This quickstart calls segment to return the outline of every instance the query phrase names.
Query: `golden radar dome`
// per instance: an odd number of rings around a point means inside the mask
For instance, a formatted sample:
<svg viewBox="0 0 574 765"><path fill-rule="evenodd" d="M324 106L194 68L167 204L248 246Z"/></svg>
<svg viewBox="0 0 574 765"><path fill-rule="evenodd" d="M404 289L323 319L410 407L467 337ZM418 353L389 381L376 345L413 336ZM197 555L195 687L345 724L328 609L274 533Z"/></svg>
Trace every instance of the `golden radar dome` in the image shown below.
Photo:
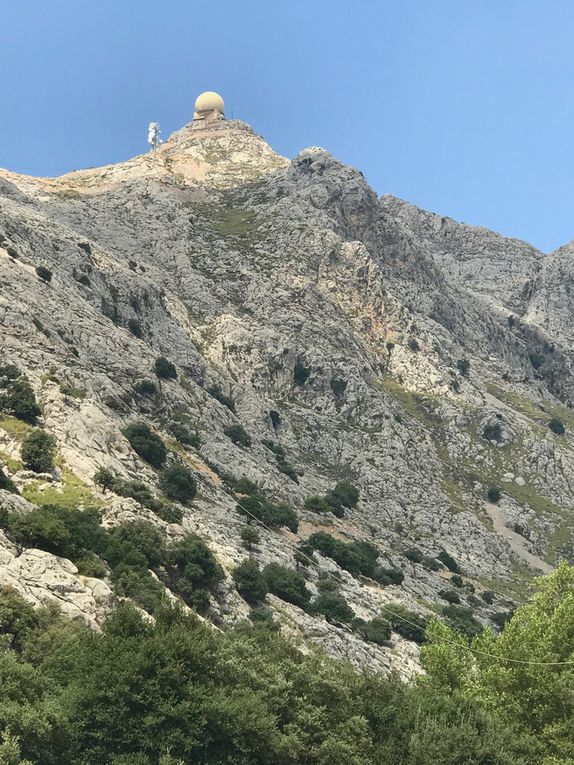
<svg viewBox="0 0 574 765"><path fill-rule="evenodd" d="M224 102L222 98L218 93L210 91L200 93L195 102L195 112L204 112L216 110L223 114L224 112Z"/></svg>

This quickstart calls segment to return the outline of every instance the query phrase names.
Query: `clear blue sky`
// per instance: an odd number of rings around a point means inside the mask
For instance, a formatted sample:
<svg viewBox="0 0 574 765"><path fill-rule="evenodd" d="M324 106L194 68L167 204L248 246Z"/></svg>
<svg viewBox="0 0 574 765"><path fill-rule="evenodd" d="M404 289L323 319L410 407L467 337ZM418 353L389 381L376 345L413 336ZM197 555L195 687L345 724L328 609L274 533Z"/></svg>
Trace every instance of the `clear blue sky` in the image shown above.
<svg viewBox="0 0 574 765"><path fill-rule="evenodd" d="M361 169L378 193L392 193L427 209L529 241L547 252L574 237L574 2L566 0L226 0L4 0L1 13L0 104L3 125L0 146L0 166L37 175L55 175L71 169L115 162L145 151L148 121L160 121L164 137L191 119L195 94L207 89L222 92L228 113L247 121L280 152L290 157L307 145L322 145L342 160Z"/></svg>

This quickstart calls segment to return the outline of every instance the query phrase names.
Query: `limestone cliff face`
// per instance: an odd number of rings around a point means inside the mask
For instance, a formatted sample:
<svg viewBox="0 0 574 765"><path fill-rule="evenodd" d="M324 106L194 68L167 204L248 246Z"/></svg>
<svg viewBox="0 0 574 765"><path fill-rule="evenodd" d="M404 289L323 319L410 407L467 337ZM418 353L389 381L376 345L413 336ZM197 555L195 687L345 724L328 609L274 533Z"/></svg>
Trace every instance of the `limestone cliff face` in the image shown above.
<svg viewBox="0 0 574 765"><path fill-rule="evenodd" d="M412 561L411 547L432 558L444 549L456 559L468 582L460 597L484 621L505 604L490 606L469 593L494 588L502 599L515 597L529 573L572 555L571 519L574 508L574 433L572 357L574 254L571 244L546 257L529 245L424 212L391 196L378 199L359 172L341 164L320 148L305 149L291 162L279 156L245 124L231 120L203 132L184 127L156 152L118 165L72 173L57 179L30 178L0 171L0 363L15 363L26 372L43 407L43 426L56 436L64 472L48 490L66 492L66 475L80 481L104 504L106 523L142 514L174 536L189 528L201 532L228 570L245 557L234 500L217 473L256 480L269 498L290 502L302 520L298 534L262 530L262 543L254 554L263 562L275 560L292 566L295 545L325 520L302 507L306 496L325 493L344 477L360 487L361 502L342 519L330 518L328 531L345 539L365 539L379 547L381 564L404 571L403 585L383 587L342 574L342 591L360 618L371 618L390 600L424 611L448 587L450 574ZM99 494L91 479L99 466L157 486L157 474L134 454L121 432L130 420L143 419L166 439L165 424L176 411L189 414L203 442L183 455L197 473L201 490L179 525L168 526L135 502ZM358 663L410 671L416 651L399 637L394 649L365 644L345 629L275 600L290 630ZM20 435L0 420L0 456L26 497L31 478L18 469ZM213 606L213 618L227 623L245 617L249 610L227 580ZM167 356L177 366L178 380L161 381L157 396L138 395L136 382L151 378L156 357ZM297 483L281 471L263 440L279 442L298 474ZM249 449L236 446L222 432L231 424L242 424L253 440ZM6 546L0 574L8 567L13 580L32 554L16 567L18 552ZM337 570L332 560L320 558L320 567L308 572L311 590L321 569ZM497 507L485 502L489 486L499 486L504 494ZM235 401L235 413L209 393L215 386ZM563 420L567 433L558 437L546 427L551 416ZM87 618L98 622L108 605L102 588L102 609L95 602ZM482 437L488 424L500 425L496 442ZM38 264L53 271L49 284L35 275Z"/></svg>

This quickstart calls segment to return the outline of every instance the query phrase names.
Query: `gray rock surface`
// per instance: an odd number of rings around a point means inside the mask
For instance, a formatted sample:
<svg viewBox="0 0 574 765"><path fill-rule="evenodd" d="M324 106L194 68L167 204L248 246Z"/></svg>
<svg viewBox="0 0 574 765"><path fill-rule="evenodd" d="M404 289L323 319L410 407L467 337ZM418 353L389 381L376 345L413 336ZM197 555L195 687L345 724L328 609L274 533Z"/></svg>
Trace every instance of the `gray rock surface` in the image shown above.
<svg viewBox="0 0 574 765"><path fill-rule="evenodd" d="M73 486L87 503L90 493L103 503L105 525L143 516L172 537L190 529L204 536L229 574L212 607L214 621L228 624L247 617L248 609L233 587L229 571L247 555L238 535L244 522L220 473L255 480L270 499L291 503L302 519L299 534L261 529L262 541L253 554L264 564L273 560L292 566L295 544L320 528L347 540L364 539L379 547L381 566L400 568L406 576L401 587L383 587L354 578L325 558L308 572L312 591L321 568L342 574L341 590L360 618L373 618L390 599L426 613L451 575L443 565L436 572L404 555L413 547L432 558L444 550L454 557L476 593L494 588L503 606L521 593L540 560L547 566L573 555L572 514L574 508L573 313L574 250L570 244L547 257L527 244L425 212L394 197L377 198L360 172L340 163L320 147L304 150L291 161L281 158L243 122L230 121L203 132L180 129L156 152L113 166L80 171L55 179L31 178L0 170L0 363L14 363L27 373L43 409L42 425L57 438L61 471L52 485L28 480L18 464L22 431L0 419L0 459L27 498L67 496ZM169 525L133 501L97 493L92 476L102 466L157 488L157 473L138 458L121 432L130 421L144 420L174 448L165 423L183 411L201 436L201 448L177 450L198 477L200 490L179 526ZM98 625L112 602L108 586L81 578L72 564L35 550L15 551L3 540L0 577L36 603L56 596L68 613ZM271 600L285 628L359 664L409 673L416 667L416 648L396 636L395 649L365 644L349 631ZM302 508L306 496L326 493L342 478L360 487L360 503L342 519L321 517ZM485 509L486 491L493 485L502 488L504 519L529 531L519 545ZM264 439L280 443L298 476L298 484L281 472ZM177 366L178 380L157 380L152 364L162 354ZM232 424L242 424L253 440L249 449L232 444L223 431ZM139 395L134 386L141 380L156 380L156 395ZM567 432L559 437L546 428L551 416L564 420ZM209 393L215 385L235 402L235 413ZM493 608L469 601L468 589L461 594L483 621ZM53 272L49 284L39 279L34 269L41 264ZM484 428L500 423L500 437L485 439ZM20 503L0 492L0 503ZM280 413L275 427L270 412Z"/></svg>

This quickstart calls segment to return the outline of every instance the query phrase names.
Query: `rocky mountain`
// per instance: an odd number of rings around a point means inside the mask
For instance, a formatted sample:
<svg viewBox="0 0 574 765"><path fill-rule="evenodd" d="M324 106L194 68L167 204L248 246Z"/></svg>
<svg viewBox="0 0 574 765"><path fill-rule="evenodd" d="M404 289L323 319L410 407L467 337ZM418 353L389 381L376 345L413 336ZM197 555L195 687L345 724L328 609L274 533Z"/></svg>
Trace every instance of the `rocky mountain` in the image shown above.
<svg viewBox="0 0 574 765"><path fill-rule="evenodd" d="M42 411L34 425L57 440L56 469L40 474L23 466L22 443L35 426L14 416L5 394L0 426L0 461L15 490L0 490L0 504L9 515L26 517L35 505L98 506L105 529L142 518L174 541L191 531L203 538L225 572L212 591L206 617L219 626L249 618L249 606L237 591L231 572L249 554L263 566L273 562L300 571L313 598L332 581L360 621L389 616L389 604L399 603L414 614L444 613L446 618L494 624L525 595L531 576L573 556L574 468L573 244L546 256L528 244L426 212L392 196L377 197L360 173L313 146L290 161L276 154L247 124L232 119L198 131L186 125L155 152L116 165L79 171L49 180L0 171L0 359L7 391L14 366L29 382ZM99 626L118 596L108 568L95 577L53 551L18 545L8 530L0 535L0 577L34 603L57 601L65 612ZM394 621L391 640L371 640L342 618L329 618L271 593L266 599L282 629L303 647L312 642L355 663L408 674L417 668L417 647ZM168 448L167 464L185 465L197 479L198 494L168 519L125 491L125 483L140 480L157 500L166 488L160 472L135 452L125 428L143 422ZM359 571L305 541L320 531L343 544L366 542L379 553L375 569ZM295 510L298 524L259 523L238 508L255 489L242 478L257 485L258 500ZM329 498L336 484L357 487L360 498L334 508L308 497ZM248 520L261 539L248 550L240 535ZM114 487L93 481L101 468L111 471ZM176 366L162 371L160 357Z"/></svg>

